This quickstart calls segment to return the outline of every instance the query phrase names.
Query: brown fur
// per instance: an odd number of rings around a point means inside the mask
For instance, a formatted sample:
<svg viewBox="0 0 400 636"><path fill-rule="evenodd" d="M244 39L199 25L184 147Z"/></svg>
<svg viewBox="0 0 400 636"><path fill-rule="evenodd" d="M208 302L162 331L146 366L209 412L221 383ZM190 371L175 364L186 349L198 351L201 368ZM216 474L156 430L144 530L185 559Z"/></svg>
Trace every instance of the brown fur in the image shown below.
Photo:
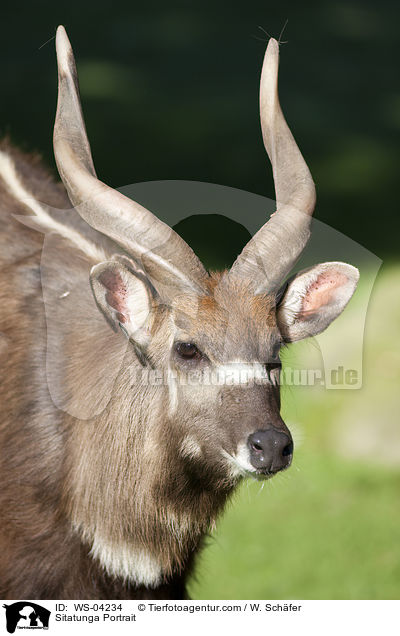
<svg viewBox="0 0 400 636"><path fill-rule="evenodd" d="M195 555L238 480L230 472L219 448L233 454L239 437L255 429L249 418L252 413L270 413L279 428L285 427L279 416L279 399L275 391L260 391L257 387L228 389L219 394L224 406L222 412L205 400L198 387L181 392L176 413L169 417L166 388L132 382L132 372L142 369L134 350L119 333L114 334L98 310L89 289L88 272L94 263L62 237L47 235L42 257L43 235L14 220L12 215L29 212L2 186L1 191L0 349L1 371L0 458L2 524L0 530L0 595L4 598L182 598L185 594L185 582ZM246 361L267 360L280 338L275 318L274 299L268 296L254 298L249 284L228 281L221 273L209 277L209 295L199 298L187 295L177 298L172 308L157 304L152 323L152 342L147 358L156 369L175 364L166 345L170 340L170 321L206 351L210 361L221 365L235 357ZM162 579L156 587L137 584L106 573L90 550L96 532L112 546L125 545L147 549L162 566ZM37 198L56 208L70 208L64 189L54 183L36 160L22 155L6 145L26 186ZM101 247L108 257L121 250L71 214L64 221ZM202 456L190 455L184 446L188 434L196 441Z"/></svg>

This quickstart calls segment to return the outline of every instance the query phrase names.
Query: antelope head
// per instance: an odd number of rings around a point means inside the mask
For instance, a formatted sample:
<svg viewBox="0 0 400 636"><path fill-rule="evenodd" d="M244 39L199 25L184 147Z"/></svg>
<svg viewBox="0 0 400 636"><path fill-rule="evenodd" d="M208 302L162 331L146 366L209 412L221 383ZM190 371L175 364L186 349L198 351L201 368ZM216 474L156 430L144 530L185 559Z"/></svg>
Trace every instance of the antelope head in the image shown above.
<svg viewBox="0 0 400 636"><path fill-rule="evenodd" d="M54 150L59 172L74 208L88 224L114 241L117 253L106 261L94 265L90 273L90 284L98 308L113 329L129 339L131 352L126 364L163 370L167 381L161 390L163 427L169 421L168 440L160 425L156 447L162 446L165 462L172 454L179 463L192 466L190 474L205 480L209 479L210 469L222 479L235 480L242 474L267 477L289 466L293 455L293 440L280 415L280 352L281 345L319 334L341 313L354 292L358 279L358 269L342 262L326 262L300 272L282 285L308 241L315 202L315 187L309 170L283 116L278 97L279 46L276 40L270 39L263 64L260 94L261 125L265 147L272 165L277 201L276 211L247 244L229 271L209 274L184 239L146 209L100 181L96 176L81 109L74 57L64 27L59 27L57 34L59 94L54 134ZM135 413L135 400L133 395L131 409Z"/></svg>

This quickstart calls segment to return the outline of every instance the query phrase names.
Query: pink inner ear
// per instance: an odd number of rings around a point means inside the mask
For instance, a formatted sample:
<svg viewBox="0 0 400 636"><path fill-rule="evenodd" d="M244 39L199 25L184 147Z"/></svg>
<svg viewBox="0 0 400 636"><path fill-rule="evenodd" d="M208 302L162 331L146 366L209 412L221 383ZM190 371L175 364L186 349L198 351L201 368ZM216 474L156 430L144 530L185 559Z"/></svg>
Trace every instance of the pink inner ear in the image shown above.
<svg viewBox="0 0 400 636"><path fill-rule="evenodd" d="M124 324L127 320L126 311L126 301L127 289L120 274L116 271L106 270L99 275L99 280L103 286L107 289L105 296L106 301L108 305L117 311L117 319Z"/></svg>
<svg viewBox="0 0 400 636"><path fill-rule="evenodd" d="M330 270L320 274L317 278L308 288L303 300L302 307L298 315L298 318L307 319L307 317L311 317L317 310L331 303L334 299L336 290L348 282L347 277L342 273L336 270Z"/></svg>

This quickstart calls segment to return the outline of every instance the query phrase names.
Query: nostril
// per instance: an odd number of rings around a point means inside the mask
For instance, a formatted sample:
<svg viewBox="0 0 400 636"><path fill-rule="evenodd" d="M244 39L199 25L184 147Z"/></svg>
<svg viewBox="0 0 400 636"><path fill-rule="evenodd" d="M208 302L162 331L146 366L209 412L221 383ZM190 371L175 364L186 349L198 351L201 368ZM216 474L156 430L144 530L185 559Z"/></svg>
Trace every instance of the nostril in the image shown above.
<svg viewBox="0 0 400 636"><path fill-rule="evenodd" d="M282 454L282 456L288 456L293 454L293 442L288 443L283 449Z"/></svg>
<svg viewBox="0 0 400 636"><path fill-rule="evenodd" d="M278 430L273 427L256 431L248 436L247 447L249 451L249 460L252 466L258 470L266 473L271 474L288 467L291 462L293 451L293 441L290 435L283 431Z"/></svg>

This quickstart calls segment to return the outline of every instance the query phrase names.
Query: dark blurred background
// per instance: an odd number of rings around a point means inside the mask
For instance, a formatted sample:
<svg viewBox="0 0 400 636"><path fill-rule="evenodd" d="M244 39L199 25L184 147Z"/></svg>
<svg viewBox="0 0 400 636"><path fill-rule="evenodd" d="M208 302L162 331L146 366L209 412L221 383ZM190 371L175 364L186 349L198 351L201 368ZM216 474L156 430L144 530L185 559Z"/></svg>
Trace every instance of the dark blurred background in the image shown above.
<svg viewBox="0 0 400 636"><path fill-rule="evenodd" d="M57 95L57 77L53 35L58 24L65 24L76 54L84 111L98 176L115 187L155 180L195 180L230 186L274 198L270 167L261 139L258 110L259 77L268 35L278 37L287 20L281 49L280 90L284 112L316 181L318 200L316 217L357 241L385 261L372 297L368 281L377 274L371 262L363 267L359 289L343 315L322 337L342 356L345 368L352 368L359 333L364 333L364 384L358 391L327 390L322 386L284 386L282 415L294 435L296 451L292 470L268 482L261 494L259 482L245 483L198 562L190 588L192 598L398 598L400 575L399 538L400 447L399 406L400 360L400 265L397 258L400 221L398 208L400 105L398 62L399 3L392 1L341 0L312 2L249 0L236 3L195 2L178 4L125 2L59 2L14 3L2 8L0 130L25 149L39 151L53 171L52 134ZM233 259L249 236L242 226L211 214L182 221L178 228L202 258L205 245L208 255L222 254L223 263ZM313 339L289 347L283 360L284 368L320 368L319 350ZM365 332L363 308L369 305Z"/></svg>
<svg viewBox="0 0 400 636"><path fill-rule="evenodd" d="M41 152L54 170L51 141L57 93L56 65L53 36L58 23L65 24L76 54L85 117L98 176L114 186L159 179L184 179L219 183L273 197L273 186L268 162L261 140L258 113L258 82L268 34L278 37L287 20L281 51L280 93L285 115L308 162L317 185L318 201L316 217L345 233L382 257L393 257L397 253L400 224L397 200L400 116L400 92L397 55L399 6L396 1L356 1L274 2L250 0L238 3L195 2L167 4L163 2L67 2L9 3L2 11L0 128L22 147Z"/></svg>

